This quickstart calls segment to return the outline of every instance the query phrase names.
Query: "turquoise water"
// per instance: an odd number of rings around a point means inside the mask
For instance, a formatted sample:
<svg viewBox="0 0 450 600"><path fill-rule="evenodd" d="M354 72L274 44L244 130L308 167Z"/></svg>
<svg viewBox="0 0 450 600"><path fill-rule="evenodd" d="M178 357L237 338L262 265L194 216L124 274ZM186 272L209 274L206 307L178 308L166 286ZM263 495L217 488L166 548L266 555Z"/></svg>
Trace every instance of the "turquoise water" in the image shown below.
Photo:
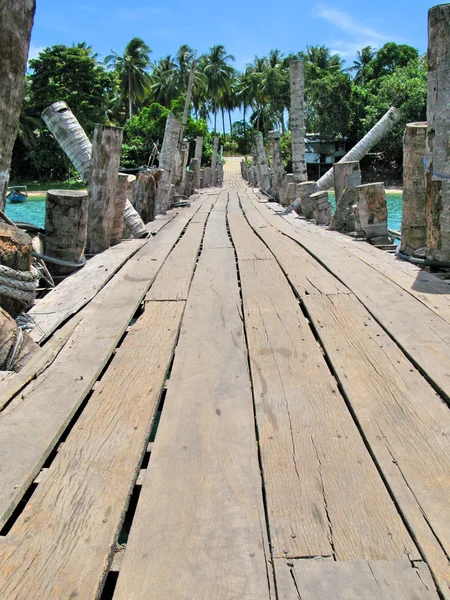
<svg viewBox="0 0 450 600"><path fill-rule="evenodd" d="M45 204L46 194L38 196L31 196L26 199L24 203L11 204L7 201L5 214L14 221L20 221L34 224L42 228L45 226Z"/></svg>
<svg viewBox="0 0 450 600"><path fill-rule="evenodd" d="M6 213L13 221L23 221L31 223L43 228L45 224L45 195L40 196L30 197L22 204L11 204L7 203L6 209ZM388 218L388 228L400 231L401 226L402 204L402 193L387 192ZM333 206L335 206L334 194L330 192L330 200Z"/></svg>

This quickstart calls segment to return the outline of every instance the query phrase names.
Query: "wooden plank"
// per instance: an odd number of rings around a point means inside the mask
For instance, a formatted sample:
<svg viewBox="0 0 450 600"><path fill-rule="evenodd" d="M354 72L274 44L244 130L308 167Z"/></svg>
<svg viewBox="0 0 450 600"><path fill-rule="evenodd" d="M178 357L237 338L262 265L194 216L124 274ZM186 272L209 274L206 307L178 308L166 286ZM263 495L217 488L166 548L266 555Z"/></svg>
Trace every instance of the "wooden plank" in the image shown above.
<svg viewBox="0 0 450 600"><path fill-rule="evenodd" d="M175 247L165 262L153 285L146 296L145 300L186 300L194 269L196 264L204 229L204 225L200 223L191 223L181 239ZM208 213L202 213L206 219Z"/></svg>
<svg viewBox="0 0 450 600"><path fill-rule="evenodd" d="M90 259L82 269L67 278L51 291L31 309L28 314L34 319L36 326L30 333L31 337L36 341L42 344L57 328L89 302L98 293L132 255L134 255L148 240L130 240L114 246Z"/></svg>
<svg viewBox="0 0 450 600"><path fill-rule="evenodd" d="M406 291L377 271L369 268L348 251L335 244L327 244L306 229L295 228L281 217L271 214L266 208L255 201L254 204L272 225L299 243L351 290L414 363L434 384L446 398L450 400L450 325Z"/></svg>
<svg viewBox="0 0 450 600"><path fill-rule="evenodd" d="M189 209L166 226L157 237L147 243L119 272L113 279L89 304L82 312L83 318L62 350L48 368L21 392L20 402L13 401L0 414L0 446L2 450L2 460L0 464L0 525L4 524L52 450L109 359L150 285L189 219L199 206Z"/></svg>
<svg viewBox="0 0 450 600"><path fill-rule="evenodd" d="M145 225L145 229L153 235L155 235L178 214L179 211L174 210L166 213L166 215L157 215L154 220L149 222Z"/></svg>
<svg viewBox="0 0 450 600"><path fill-rule="evenodd" d="M147 304L144 314L140 317L118 350L108 370L51 466L45 479L39 486L0 548L0 597L36 599L49 598L98 598L115 548L115 543L147 442L179 330L184 302L156 302Z"/></svg>
<svg viewBox="0 0 450 600"><path fill-rule="evenodd" d="M152 453L151 467L147 472L115 592L115 600L156 600L200 598L262 600L270 597L266 559L265 525L254 426L254 419L234 254L232 249L203 251L193 279L162 416Z"/></svg>
<svg viewBox="0 0 450 600"><path fill-rule="evenodd" d="M407 560L389 561L371 561L341 562L313 560L292 561L276 560L275 563L279 600L414 600L438 600L438 595L426 565L420 561L412 565Z"/></svg>
<svg viewBox="0 0 450 600"><path fill-rule="evenodd" d="M386 559L403 557L406 550L418 556L413 543L408 534L365 446L294 295L275 261L239 261L245 320L254 390L273 553L275 557L335 556L340 560L354 560L363 558Z"/></svg>
<svg viewBox="0 0 450 600"><path fill-rule="evenodd" d="M450 492L450 412L427 383L354 296L304 297L308 313L317 330L329 358L362 430L406 521L443 591L450 595L450 572L447 557L450 553L450 523L448 517Z"/></svg>
<svg viewBox="0 0 450 600"><path fill-rule="evenodd" d="M219 196L208 219L208 225L206 229L202 247L206 250L217 248L231 248L232 246L228 234L226 225L225 212L228 199L228 193L222 192Z"/></svg>

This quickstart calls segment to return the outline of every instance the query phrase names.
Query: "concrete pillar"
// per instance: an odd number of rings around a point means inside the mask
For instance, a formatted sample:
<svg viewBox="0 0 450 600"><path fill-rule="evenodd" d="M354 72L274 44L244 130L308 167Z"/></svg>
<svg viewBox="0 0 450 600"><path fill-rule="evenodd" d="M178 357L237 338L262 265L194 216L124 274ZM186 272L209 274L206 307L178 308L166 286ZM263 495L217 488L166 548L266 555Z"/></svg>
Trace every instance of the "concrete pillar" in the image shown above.
<svg viewBox="0 0 450 600"><path fill-rule="evenodd" d="M387 226L387 209L385 189L383 183L372 183L359 186L356 188L358 195L357 203L359 224L358 228L366 238L366 240L375 243L388 243L389 240Z"/></svg>
<svg viewBox="0 0 450 600"><path fill-rule="evenodd" d="M272 182L273 189L272 190L274 196L280 198L280 193L283 189L285 172L283 166L281 153L280 136L280 131L270 131L268 135L270 142L272 158L271 165L273 175Z"/></svg>
<svg viewBox="0 0 450 600"><path fill-rule="evenodd" d="M426 247L427 243L426 198L426 173L423 159L426 154L426 144L427 126L426 122L407 124L404 135L403 158L403 187L402 210L401 241L401 251L406 254L411 255L420 248Z"/></svg>
<svg viewBox="0 0 450 600"><path fill-rule="evenodd" d="M257 156L259 167L260 180L259 184L261 189L266 192L270 189L270 183L268 171L267 157L264 145L263 135L259 132L256 136Z"/></svg>
<svg viewBox="0 0 450 600"><path fill-rule="evenodd" d="M289 63L290 75L290 94L291 98L290 121L292 152L292 160L293 174L295 183L300 183L308 180L305 156L305 135L304 102L304 85L303 62L299 61L292 61Z"/></svg>
<svg viewBox="0 0 450 600"><path fill-rule="evenodd" d="M450 103L450 4L441 4L430 9L428 15L428 79L427 102L427 176L426 195L427 217L427 257L436 260L450 262L450 113L449 109Z"/></svg>
<svg viewBox="0 0 450 600"><path fill-rule="evenodd" d="M310 197L311 205L313 213L314 218L318 225L329 225L332 215L332 208L328 198L328 191L320 191L313 193Z"/></svg>
<svg viewBox="0 0 450 600"><path fill-rule="evenodd" d="M346 162L336 163L333 167L336 204L336 208L330 224L330 229L343 232L350 232L355 230L355 219L353 207L357 201L357 195L356 188L361 185L361 173L358 160Z"/></svg>

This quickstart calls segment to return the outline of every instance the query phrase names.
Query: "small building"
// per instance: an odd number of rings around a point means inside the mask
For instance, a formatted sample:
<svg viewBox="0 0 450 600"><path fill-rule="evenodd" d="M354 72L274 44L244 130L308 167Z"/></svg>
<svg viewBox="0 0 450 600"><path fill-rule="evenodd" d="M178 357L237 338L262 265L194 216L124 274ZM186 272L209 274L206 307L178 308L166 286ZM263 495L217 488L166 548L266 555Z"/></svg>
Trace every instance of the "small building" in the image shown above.
<svg viewBox="0 0 450 600"><path fill-rule="evenodd" d="M309 179L318 179L336 162L340 160L346 153L346 138L338 138L334 140L322 140L319 133L308 133L305 139L305 155Z"/></svg>

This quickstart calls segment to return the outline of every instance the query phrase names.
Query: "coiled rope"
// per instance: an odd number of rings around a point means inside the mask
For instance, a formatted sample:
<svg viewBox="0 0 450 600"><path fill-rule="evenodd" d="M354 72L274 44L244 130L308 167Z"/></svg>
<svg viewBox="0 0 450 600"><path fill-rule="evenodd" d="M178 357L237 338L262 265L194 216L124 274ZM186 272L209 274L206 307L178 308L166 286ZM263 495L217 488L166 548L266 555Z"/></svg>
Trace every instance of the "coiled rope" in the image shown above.
<svg viewBox="0 0 450 600"><path fill-rule="evenodd" d="M0 294L2 294L27 303L32 303L35 298L35 291L38 286L39 274L38 270L32 266L30 271L19 271L11 268L4 265L0 265Z"/></svg>

